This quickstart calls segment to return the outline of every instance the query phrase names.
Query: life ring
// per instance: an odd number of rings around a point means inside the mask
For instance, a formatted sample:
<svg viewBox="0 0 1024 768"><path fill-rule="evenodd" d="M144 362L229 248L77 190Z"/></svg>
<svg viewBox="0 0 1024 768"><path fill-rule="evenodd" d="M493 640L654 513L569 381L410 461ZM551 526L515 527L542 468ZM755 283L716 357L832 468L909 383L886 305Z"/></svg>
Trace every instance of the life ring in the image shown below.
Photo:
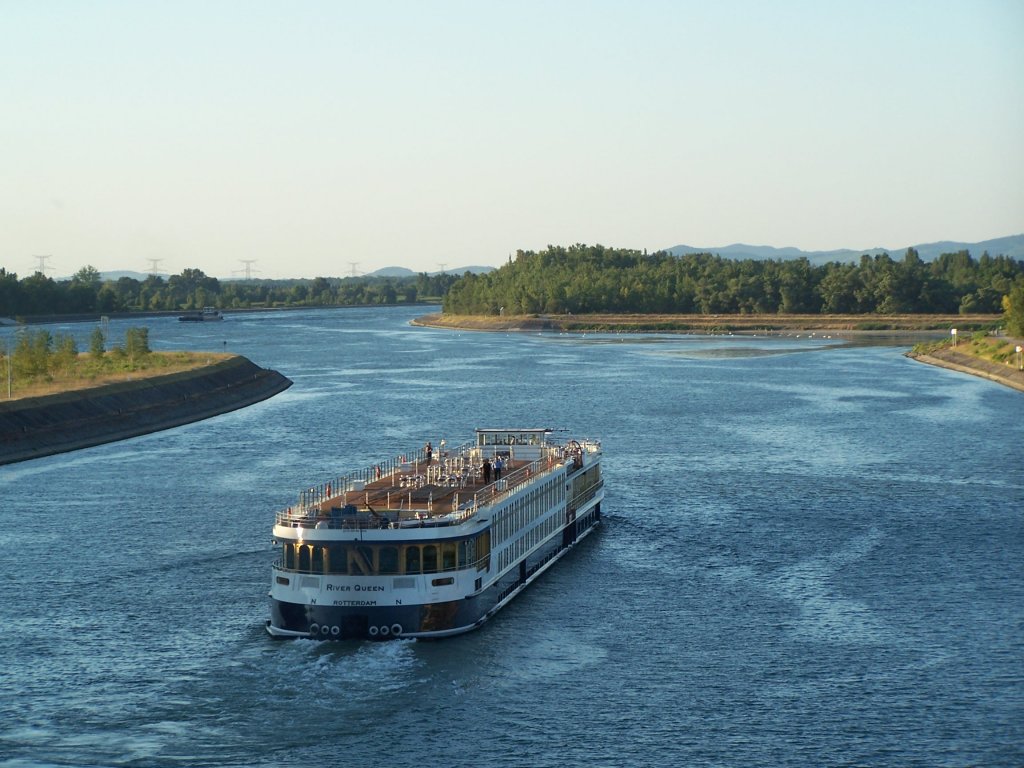
<svg viewBox="0 0 1024 768"><path fill-rule="evenodd" d="M340 631L341 631L340 627L337 625L333 625L330 629L331 634L336 637L340 635Z"/></svg>
<svg viewBox="0 0 1024 768"><path fill-rule="evenodd" d="M379 630L382 637L387 637L390 633L390 629L388 625L382 625Z"/></svg>
<svg viewBox="0 0 1024 768"><path fill-rule="evenodd" d="M368 632L371 637L375 637L377 636L379 632L379 628L376 626L370 626Z"/></svg>
<svg viewBox="0 0 1024 768"><path fill-rule="evenodd" d="M319 634L320 628L318 624L314 623L309 626L309 632L311 636Z"/></svg>
<svg viewBox="0 0 1024 768"><path fill-rule="evenodd" d="M401 636L403 632L403 628L401 624L396 623L391 625L391 634L396 637Z"/></svg>

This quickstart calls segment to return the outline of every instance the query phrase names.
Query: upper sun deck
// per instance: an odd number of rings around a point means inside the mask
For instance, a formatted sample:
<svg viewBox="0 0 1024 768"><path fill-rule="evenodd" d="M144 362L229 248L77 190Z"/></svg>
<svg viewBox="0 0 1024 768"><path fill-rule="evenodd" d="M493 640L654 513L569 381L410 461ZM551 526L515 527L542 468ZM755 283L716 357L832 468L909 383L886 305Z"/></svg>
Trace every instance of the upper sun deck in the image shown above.
<svg viewBox="0 0 1024 768"><path fill-rule="evenodd" d="M590 440L555 443L550 438L551 429L477 429L475 442L450 451L443 440L435 451L429 442L425 447L302 491L297 504L276 515L276 525L287 528L352 530L433 527L459 524L540 476L568 463L583 465L593 462L600 453L600 442Z"/></svg>

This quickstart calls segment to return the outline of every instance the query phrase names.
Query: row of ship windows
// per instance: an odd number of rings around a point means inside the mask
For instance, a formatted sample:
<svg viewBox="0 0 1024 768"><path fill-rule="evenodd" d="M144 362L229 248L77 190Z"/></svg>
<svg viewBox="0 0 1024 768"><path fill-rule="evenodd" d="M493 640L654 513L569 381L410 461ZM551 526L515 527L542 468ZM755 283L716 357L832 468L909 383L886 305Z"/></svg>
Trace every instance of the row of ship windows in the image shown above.
<svg viewBox="0 0 1024 768"><path fill-rule="evenodd" d="M490 551L490 533L484 532L475 537L458 541L423 544L386 545L355 543L336 543L322 544L285 542L283 546L281 565L283 569L311 573L368 576L406 574L425 574L462 569L475 566L479 569L487 567Z"/></svg>
<svg viewBox="0 0 1024 768"><path fill-rule="evenodd" d="M573 480L573 493L576 498L584 494L589 490L601 483L600 465L595 465L584 472Z"/></svg>
<svg viewBox="0 0 1024 768"><path fill-rule="evenodd" d="M561 523L558 516L553 515L523 535L505 550L501 552L498 559L499 571L503 571L510 565L515 562L537 545L559 530Z"/></svg>
<svg viewBox="0 0 1024 768"><path fill-rule="evenodd" d="M554 506L565 500L565 487L563 481L559 478L542 487L534 490L513 502L494 522L495 543L501 543L529 524L546 513Z"/></svg>

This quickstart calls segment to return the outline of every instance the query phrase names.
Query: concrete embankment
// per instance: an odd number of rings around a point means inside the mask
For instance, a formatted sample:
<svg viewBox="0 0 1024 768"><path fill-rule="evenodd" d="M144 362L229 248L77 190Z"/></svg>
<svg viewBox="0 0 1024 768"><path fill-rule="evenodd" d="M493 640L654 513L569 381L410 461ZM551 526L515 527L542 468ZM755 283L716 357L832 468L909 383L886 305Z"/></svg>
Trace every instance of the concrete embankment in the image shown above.
<svg viewBox="0 0 1024 768"><path fill-rule="evenodd" d="M1024 391L1024 373L1014 366L982 359L976 356L945 347L926 354L910 352L906 355L918 361L991 380L1020 391Z"/></svg>
<svg viewBox="0 0 1024 768"><path fill-rule="evenodd" d="M189 371L101 386L72 392L0 403L0 465L21 461L102 444L187 424L244 407L269 398L287 389L293 383L276 371L260 368L244 357L233 358Z"/></svg>

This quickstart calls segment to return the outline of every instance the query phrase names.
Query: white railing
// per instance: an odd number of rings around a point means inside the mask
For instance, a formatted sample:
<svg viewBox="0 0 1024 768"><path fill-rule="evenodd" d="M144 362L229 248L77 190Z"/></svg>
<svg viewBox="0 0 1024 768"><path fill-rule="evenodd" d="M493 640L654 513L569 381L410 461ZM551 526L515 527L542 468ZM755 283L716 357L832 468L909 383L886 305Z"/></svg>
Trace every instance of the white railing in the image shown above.
<svg viewBox="0 0 1024 768"><path fill-rule="evenodd" d="M539 474L545 473L573 456L569 446L579 445L581 454L600 453L600 441L586 439L561 445L545 445L545 456L494 481L476 491L464 501L458 502L460 494L456 493L452 511L444 515L414 516L425 509L405 505L406 493L393 494L400 506L392 507L390 498L383 512L346 511L345 493L362 490L371 483L389 476L394 476L398 486L402 478L419 475L420 464L426 465L426 455L423 449L396 457L347 475L339 476L300 492L297 505L277 513L275 519L276 524L288 527L346 529L371 529L461 524L475 515L480 508L491 505L510 495ZM476 446L468 444L447 453L448 460L459 460L463 465L473 457ZM335 499L342 505L325 513L323 504ZM434 461L446 459L436 454ZM397 518L393 521L388 513L392 513Z"/></svg>

